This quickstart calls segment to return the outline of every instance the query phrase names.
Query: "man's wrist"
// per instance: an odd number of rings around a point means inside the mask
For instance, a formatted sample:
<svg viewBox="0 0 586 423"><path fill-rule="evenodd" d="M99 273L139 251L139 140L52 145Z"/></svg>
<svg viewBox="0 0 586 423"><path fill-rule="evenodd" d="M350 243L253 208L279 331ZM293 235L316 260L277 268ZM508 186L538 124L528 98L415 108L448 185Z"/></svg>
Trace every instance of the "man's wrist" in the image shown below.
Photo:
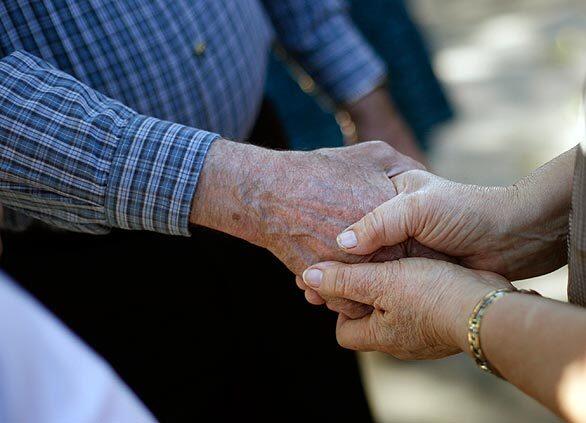
<svg viewBox="0 0 586 423"><path fill-rule="evenodd" d="M352 124L346 128L347 136L347 142L354 143L358 141L379 140L386 142L402 153L422 163L426 162L425 157L417 145L416 140L411 130L395 107L387 89L383 85L379 87L355 103L348 105L346 109L350 117Z"/></svg>
<svg viewBox="0 0 586 423"><path fill-rule="evenodd" d="M202 226L221 231L255 244L263 246L262 224L264 211L262 204L263 199L274 184L277 173L275 169L280 153L248 144L237 143L223 139L219 139L212 145L206 158L194 198L189 222L193 225Z"/></svg>
<svg viewBox="0 0 586 423"><path fill-rule="evenodd" d="M390 115L395 115L396 111L390 99L390 97L384 85L381 84L362 98L352 103L345 106L346 111L348 112L353 122L357 125L363 125L371 122L380 120L383 117L387 117Z"/></svg>

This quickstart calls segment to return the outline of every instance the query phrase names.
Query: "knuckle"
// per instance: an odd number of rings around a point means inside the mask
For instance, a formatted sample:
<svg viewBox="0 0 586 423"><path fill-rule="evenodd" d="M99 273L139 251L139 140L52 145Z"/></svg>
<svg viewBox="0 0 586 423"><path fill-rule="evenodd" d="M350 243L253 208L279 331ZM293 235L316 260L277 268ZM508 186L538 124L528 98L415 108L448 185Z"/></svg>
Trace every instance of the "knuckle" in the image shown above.
<svg viewBox="0 0 586 423"><path fill-rule="evenodd" d="M421 204L422 199L422 195L418 193L413 193L405 196L403 200L403 210L409 217L417 213Z"/></svg>
<svg viewBox="0 0 586 423"><path fill-rule="evenodd" d="M349 292L349 287L351 283L353 276L352 267L344 265L337 268L332 281L333 291L337 295L344 298L348 296Z"/></svg>
<svg viewBox="0 0 586 423"><path fill-rule="evenodd" d="M430 178L431 173L425 170L421 169L413 169L403 174L403 177L417 183L422 183L426 181Z"/></svg>
<svg viewBox="0 0 586 423"><path fill-rule="evenodd" d="M383 263L384 279L390 282L395 282L401 280L405 269L405 265L406 259L401 258L396 260Z"/></svg>
<svg viewBox="0 0 586 423"><path fill-rule="evenodd" d="M384 292L386 283L385 272L380 270L380 266L386 266L383 264L370 264L372 265L367 265L366 270L358 282L365 294L366 294L366 291L371 291L376 290L376 292Z"/></svg>
<svg viewBox="0 0 586 423"><path fill-rule="evenodd" d="M396 157L396 150L386 142L379 140L373 140L365 143L370 152L378 158L384 159L388 159Z"/></svg>
<svg viewBox="0 0 586 423"><path fill-rule="evenodd" d="M391 211L391 207L396 207L394 204L386 203L375 211L377 221L376 223L378 228L377 236L381 241L386 240L390 240L399 235L393 232L397 230L397 226L392 224L389 222L391 218L389 215Z"/></svg>
<svg viewBox="0 0 586 423"><path fill-rule="evenodd" d="M399 186L404 190L409 192L413 192L419 189L428 183L432 175L427 171L420 169L413 169L396 176L394 179L395 183Z"/></svg>
<svg viewBox="0 0 586 423"><path fill-rule="evenodd" d="M381 265L382 270L379 276L379 283L382 285L379 289L381 294L377 303L381 309L387 309L393 305L396 301L400 301L404 288L407 263L407 259L401 258L396 260L386 262Z"/></svg>
<svg viewBox="0 0 586 423"><path fill-rule="evenodd" d="M362 222L363 224L364 235L370 240L376 243L379 239L379 233L384 230L384 226L382 217L380 212L375 210L370 212L366 214Z"/></svg>
<svg viewBox="0 0 586 423"><path fill-rule="evenodd" d="M367 142L368 147L372 149L377 149L383 151L389 149L390 147L386 142L379 140L373 140Z"/></svg>
<svg viewBox="0 0 586 423"><path fill-rule="evenodd" d="M403 217L401 222L404 227L401 229L411 236L415 236L418 235L414 233L420 214L420 210L422 205L422 201L424 197L419 193L412 193L404 196L400 207L401 207L400 213L401 213Z"/></svg>
<svg viewBox="0 0 586 423"><path fill-rule="evenodd" d="M416 192L417 193L412 193L408 194L403 197L403 207L407 212L411 211L416 207L418 206L420 201L421 201L421 195L420 195Z"/></svg>

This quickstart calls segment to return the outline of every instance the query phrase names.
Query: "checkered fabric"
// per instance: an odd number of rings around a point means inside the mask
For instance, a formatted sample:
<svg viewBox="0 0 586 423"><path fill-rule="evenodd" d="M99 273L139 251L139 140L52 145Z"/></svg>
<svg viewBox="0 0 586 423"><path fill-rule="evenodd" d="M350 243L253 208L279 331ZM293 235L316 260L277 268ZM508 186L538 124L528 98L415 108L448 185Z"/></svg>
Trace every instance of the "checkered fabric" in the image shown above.
<svg viewBox="0 0 586 423"><path fill-rule="evenodd" d="M274 34L336 101L353 101L373 89L385 75L385 68L354 28L347 15L344 2L335 0L6 0L0 2L0 202L7 210L7 222L16 223L13 210L70 230L98 233L106 232L112 227L188 235L188 218L198 179L209 145L219 137L243 140L252 126L262 97L268 53Z"/></svg>

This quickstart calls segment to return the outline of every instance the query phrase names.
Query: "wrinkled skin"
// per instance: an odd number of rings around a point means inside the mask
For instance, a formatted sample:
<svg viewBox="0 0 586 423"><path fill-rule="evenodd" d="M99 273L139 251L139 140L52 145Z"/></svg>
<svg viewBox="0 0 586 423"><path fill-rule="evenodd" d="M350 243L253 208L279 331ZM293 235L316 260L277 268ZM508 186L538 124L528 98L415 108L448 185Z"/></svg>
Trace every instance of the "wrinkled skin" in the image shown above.
<svg viewBox="0 0 586 423"><path fill-rule="evenodd" d="M410 169L418 168L422 166L381 142L370 142L342 149L324 149L309 153L286 153L276 174L287 176L275 182L281 184L278 190L270 189L262 193L256 201L260 205L263 239L261 244L270 250L298 276L308 265L325 260L335 260L349 263L386 261L404 257L417 256L441 258L446 259L446 255L438 254L412 240L389 247L382 247L362 256L345 253L336 244L336 234L377 206L395 196L397 191L388 178ZM340 311L353 318L360 317L371 310L370 308L355 304L348 306L333 298L327 298L329 308ZM311 290L306 290L306 298L313 304L323 304L323 299ZM303 289L308 288L298 279L298 285Z"/></svg>
<svg viewBox="0 0 586 423"><path fill-rule="evenodd" d="M478 301L489 292L496 289L513 287L501 276L490 272L476 271L443 261L419 258L410 258L384 263L368 263L351 265L334 262L326 262L312 266L310 270L320 269L322 276L320 285L312 283L307 271L304 275L306 282L324 296L335 296L360 302L374 307L372 313L360 319L352 320L343 315L339 315L336 332L339 344L346 348L363 351L380 351L401 359L437 359L461 352L466 345L467 321L470 312Z"/></svg>
<svg viewBox="0 0 586 423"><path fill-rule="evenodd" d="M393 245L411 238L427 247L456 258L459 263L470 268L499 273L512 280L522 279L550 272L565 264L568 206L532 207L527 204L527 197L534 201L542 194L533 191L531 186L489 187L462 184L446 180L425 171L415 170L395 176L392 180L398 194L390 200L366 215L350 228L357 237L357 246L344 249L354 254L367 255L386 245Z"/></svg>
<svg viewBox="0 0 586 423"><path fill-rule="evenodd" d="M345 253L336 245L336 235L373 209L396 195L396 190L389 178L409 170L423 168L420 164L401 154L382 141L367 142L349 147L319 150L307 152L275 151L219 139L212 145L199 181L190 219L191 223L222 231L268 249L298 277L308 265L325 260L336 260L346 262L384 261L412 255L431 255L430 251L413 242L374 250L370 253L361 256ZM371 308L326 297L330 308L354 318L369 312ZM306 289L306 296L313 304L322 304L324 299L313 291Z"/></svg>
<svg viewBox="0 0 586 423"><path fill-rule="evenodd" d="M396 195L395 189L388 176L418 167L417 163L382 143L370 142L347 148L317 150L309 153L288 153L280 162L281 169L276 172L286 176L280 180L279 190L269 189L259 195L261 213L263 244L288 266L295 274L300 275L309 263L313 263L318 259L337 259L353 261L368 261L378 256L389 254L391 250L400 256L398 247L380 252L374 252L364 257L357 258L340 250L335 242L336 236L340 231L372 209Z"/></svg>

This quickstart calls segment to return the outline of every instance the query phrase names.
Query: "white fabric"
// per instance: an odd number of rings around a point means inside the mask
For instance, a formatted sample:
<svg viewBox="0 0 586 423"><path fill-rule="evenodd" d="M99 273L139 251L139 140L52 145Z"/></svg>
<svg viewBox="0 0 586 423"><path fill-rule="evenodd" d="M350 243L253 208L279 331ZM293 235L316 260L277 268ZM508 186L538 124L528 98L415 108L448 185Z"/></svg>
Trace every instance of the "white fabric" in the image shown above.
<svg viewBox="0 0 586 423"><path fill-rule="evenodd" d="M105 362L85 345L59 321L31 297L11 282L0 272L0 423L106 423L110 422L131 423L154 422L155 419Z"/></svg>

